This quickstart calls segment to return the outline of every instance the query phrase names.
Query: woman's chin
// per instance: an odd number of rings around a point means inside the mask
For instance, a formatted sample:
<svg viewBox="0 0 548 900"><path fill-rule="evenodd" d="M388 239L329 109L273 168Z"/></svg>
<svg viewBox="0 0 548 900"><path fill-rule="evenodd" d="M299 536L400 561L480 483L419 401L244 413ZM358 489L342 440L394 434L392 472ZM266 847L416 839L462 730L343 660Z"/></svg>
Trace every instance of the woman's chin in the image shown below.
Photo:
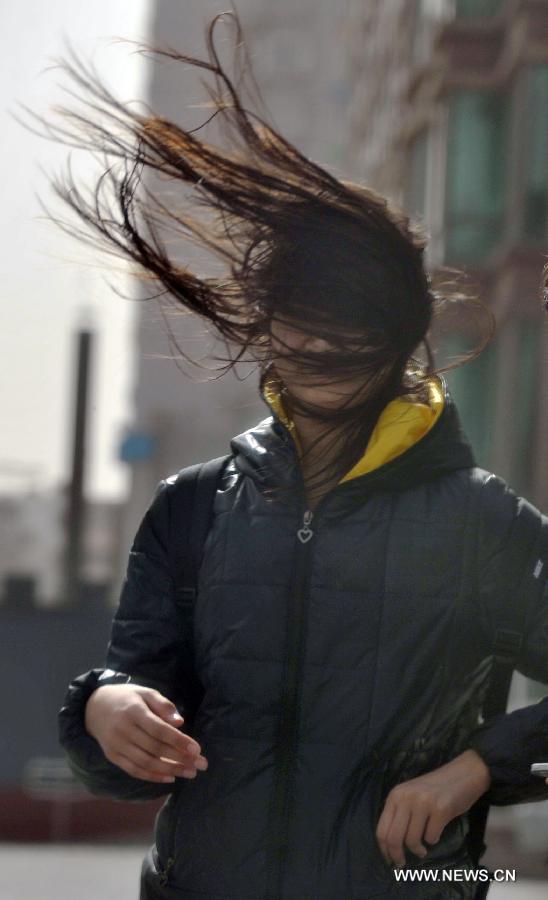
<svg viewBox="0 0 548 900"><path fill-rule="evenodd" d="M342 406L348 398L348 394L336 393L332 390L328 391L313 387L307 388L303 386L289 388L292 394L299 400L323 408L338 408Z"/></svg>

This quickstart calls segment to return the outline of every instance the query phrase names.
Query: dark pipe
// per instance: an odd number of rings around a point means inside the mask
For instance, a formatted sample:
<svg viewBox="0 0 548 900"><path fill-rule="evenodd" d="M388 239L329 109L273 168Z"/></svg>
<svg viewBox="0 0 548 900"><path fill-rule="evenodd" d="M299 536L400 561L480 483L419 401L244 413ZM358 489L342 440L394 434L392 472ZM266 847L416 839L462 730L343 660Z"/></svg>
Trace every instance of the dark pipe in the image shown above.
<svg viewBox="0 0 548 900"><path fill-rule="evenodd" d="M67 491L65 581L65 603L73 603L78 600L79 590L80 570L82 559L82 543L85 513L84 486L86 454L86 437L92 333L88 331L79 331L77 339L77 380L73 414L72 462L71 477Z"/></svg>

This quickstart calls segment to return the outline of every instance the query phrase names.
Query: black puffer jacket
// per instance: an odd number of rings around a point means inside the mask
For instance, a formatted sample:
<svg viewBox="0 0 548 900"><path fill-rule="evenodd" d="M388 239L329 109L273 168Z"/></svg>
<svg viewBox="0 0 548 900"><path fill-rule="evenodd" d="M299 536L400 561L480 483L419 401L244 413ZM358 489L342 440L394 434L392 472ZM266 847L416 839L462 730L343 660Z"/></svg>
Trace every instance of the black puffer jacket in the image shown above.
<svg viewBox="0 0 548 900"><path fill-rule="evenodd" d="M144 879L163 897L214 900L362 900L377 897L471 897L475 888L467 884L398 883L379 852L374 833L387 793L394 784L437 767L473 746L492 769L491 801L511 803L548 795L544 782L529 775L529 763L548 758L548 699L482 726L478 715L489 671L491 642L497 618L496 586L507 563L507 538L522 500L499 478L476 465L443 378L432 383L435 410L390 403L355 473L325 496L307 525L297 447L282 409L271 397L273 415L231 441L233 456L216 496L213 523L206 545L195 609L194 645L203 698L189 728L210 763L207 771L167 786L134 779L108 761L83 726L84 703L97 684L129 681L155 687L177 703L182 714L191 706L180 651L182 637L168 555L172 477L160 483L134 542L104 668L93 670L73 680L59 717L61 742L77 775L93 793L138 800L169 794L156 820L155 842ZM548 681L548 518L543 516L537 563L522 583L531 607L518 670L538 680ZM449 823L424 863L407 850L408 866L468 867L465 814ZM261 488L281 484L293 487L286 499L268 502ZM477 552L478 582L471 577L472 552Z"/></svg>

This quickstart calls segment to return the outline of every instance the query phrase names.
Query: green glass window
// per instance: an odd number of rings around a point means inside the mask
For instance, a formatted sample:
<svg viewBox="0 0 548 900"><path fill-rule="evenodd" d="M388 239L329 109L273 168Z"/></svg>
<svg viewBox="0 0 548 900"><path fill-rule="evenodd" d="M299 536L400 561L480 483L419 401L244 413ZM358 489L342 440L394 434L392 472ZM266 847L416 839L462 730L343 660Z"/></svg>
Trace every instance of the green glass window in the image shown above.
<svg viewBox="0 0 548 900"><path fill-rule="evenodd" d="M492 16L499 12L503 5L504 0L456 0L455 12L456 18L475 18Z"/></svg>
<svg viewBox="0 0 548 900"><path fill-rule="evenodd" d="M497 345L495 337L477 358L443 374L447 382L449 390L455 402L466 435L474 451L477 465L489 469L495 407ZM469 352L473 346L470 341L457 336L444 339L442 357L449 363L457 357Z"/></svg>
<svg viewBox="0 0 548 900"><path fill-rule="evenodd" d="M449 104L445 220L447 261L459 263L480 262L498 245L502 234L505 204L507 107L505 95L486 91L458 91L451 96Z"/></svg>
<svg viewBox="0 0 548 900"><path fill-rule="evenodd" d="M410 215L424 219L425 209L426 189L427 155L428 132L424 129L412 141L408 157L408 166L406 184L406 209Z"/></svg>
<svg viewBox="0 0 548 900"><path fill-rule="evenodd" d="M548 238L548 66L535 65L527 69L527 119L528 123L527 136L523 149L525 159L523 205L523 233L528 238L541 241Z"/></svg>
<svg viewBox="0 0 548 900"><path fill-rule="evenodd" d="M533 457L531 450L535 443L536 416L539 388L538 384L542 329L536 321L524 320L519 323L517 366L515 374L516 382L516 392L511 416L513 448L512 473L512 487L519 493L527 497L531 492L533 477Z"/></svg>

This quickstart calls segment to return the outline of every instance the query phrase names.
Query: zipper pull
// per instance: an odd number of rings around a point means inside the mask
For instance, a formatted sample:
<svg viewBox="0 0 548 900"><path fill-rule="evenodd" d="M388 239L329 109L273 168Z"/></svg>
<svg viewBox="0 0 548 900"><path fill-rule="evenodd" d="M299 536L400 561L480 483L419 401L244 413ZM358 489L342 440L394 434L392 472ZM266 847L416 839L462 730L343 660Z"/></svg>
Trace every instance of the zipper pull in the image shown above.
<svg viewBox="0 0 548 900"><path fill-rule="evenodd" d="M174 857L169 857L166 864L165 869L159 869L158 880L162 887L167 885L169 880L169 872L174 862Z"/></svg>
<svg viewBox="0 0 548 900"><path fill-rule="evenodd" d="M306 510L303 517L303 523L302 527L298 530L297 535L299 539L303 544L308 542L312 537L314 533L310 526L313 516L313 512L309 510Z"/></svg>

